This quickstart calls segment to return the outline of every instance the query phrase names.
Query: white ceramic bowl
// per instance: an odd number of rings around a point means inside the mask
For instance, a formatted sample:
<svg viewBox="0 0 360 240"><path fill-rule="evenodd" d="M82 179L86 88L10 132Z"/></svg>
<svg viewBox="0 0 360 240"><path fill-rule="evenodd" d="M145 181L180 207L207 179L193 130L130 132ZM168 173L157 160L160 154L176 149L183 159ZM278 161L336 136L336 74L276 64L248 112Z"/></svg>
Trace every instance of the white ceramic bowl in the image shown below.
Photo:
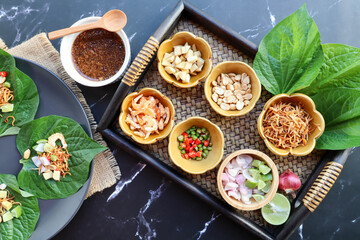
<svg viewBox="0 0 360 240"><path fill-rule="evenodd" d="M123 30L119 30L121 31L115 32L119 35L123 42L125 47L125 57L124 62L119 71L115 75L108 79L100 81L96 81L90 80L84 77L77 71L73 62L71 51L73 43L77 36L82 32L73 34L63 37L60 48L60 55L61 61L66 71L72 79L73 78L76 82L89 87L99 87L107 85L121 79L128 67L130 63L131 52L130 48L130 44L127 36ZM90 23L95 22L101 18L99 17L87 17L76 22L71 26L77 26Z"/></svg>

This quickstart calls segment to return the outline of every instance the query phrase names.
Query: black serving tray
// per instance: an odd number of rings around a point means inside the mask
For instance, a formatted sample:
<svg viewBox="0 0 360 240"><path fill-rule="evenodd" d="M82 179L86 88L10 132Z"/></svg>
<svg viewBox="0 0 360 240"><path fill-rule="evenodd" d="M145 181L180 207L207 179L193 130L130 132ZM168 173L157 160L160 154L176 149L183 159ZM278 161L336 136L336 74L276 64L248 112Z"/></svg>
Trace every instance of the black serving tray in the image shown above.
<svg viewBox="0 0 360 240"><path fill-rule="evenodd" d="M220 212L259 237L263 239L287 239L302 223L309 214L314 211L329 191L339 175L344 164L350 152L350 149L339 151L327 151L315 169L302 187L297 197L292 203L292 211L289 218L286 223L278 227L273 231L269 231L265 226L261 226L238 213L230 206L202 188L186 178L174 169L170 167L160 160L145 151L135 144L129 139L119 134L113 127L113 123L120 114L120 106L124 98L135 89L142 79L147 70L151 65L155 57L160 43L167 38L174 29L180 18L184 16L189 19L201 25L233 46L237 48L250 57L254 58L257 51L257 46L228 27L220 23L186 1L180 1L173 10L144 45L130 66L108 106L98 126L98 131L108 140L114 142L117 146L133 155L136 160L140 159L153 167L172 180L185 188Z"/></svg>

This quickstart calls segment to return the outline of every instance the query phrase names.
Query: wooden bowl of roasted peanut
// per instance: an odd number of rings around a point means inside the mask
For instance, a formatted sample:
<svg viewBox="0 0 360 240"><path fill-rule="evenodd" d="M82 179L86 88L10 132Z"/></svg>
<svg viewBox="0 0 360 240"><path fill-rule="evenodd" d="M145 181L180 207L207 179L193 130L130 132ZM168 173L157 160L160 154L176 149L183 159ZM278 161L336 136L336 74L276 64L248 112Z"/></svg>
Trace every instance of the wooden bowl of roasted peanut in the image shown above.
<svg viewBox="0 0 360 240"><path fill-rule="evenodd" d="M238 61L227 61L221 63L214 67L204 84L204 88L206 99L214 110L221 115L226 116L239 116L244 115L253 109L261 94L261 84L254 70L246 63Z"/></svg>

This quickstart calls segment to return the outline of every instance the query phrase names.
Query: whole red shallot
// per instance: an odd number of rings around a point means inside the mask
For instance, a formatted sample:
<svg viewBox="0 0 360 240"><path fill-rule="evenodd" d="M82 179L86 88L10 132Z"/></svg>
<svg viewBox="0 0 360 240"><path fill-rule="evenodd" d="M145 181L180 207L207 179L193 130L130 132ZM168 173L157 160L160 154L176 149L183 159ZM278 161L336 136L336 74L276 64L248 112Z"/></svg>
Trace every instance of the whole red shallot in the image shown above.
<svg viewBox="0 0 360 240"><path fill-rule="evenodd" d="M291 171L292 170L288 169L279 176L279 189L284 191L288 194L291 194L294 199L296 196L294 191L298 190L301 186L301 182L298 176Z"/></svg>

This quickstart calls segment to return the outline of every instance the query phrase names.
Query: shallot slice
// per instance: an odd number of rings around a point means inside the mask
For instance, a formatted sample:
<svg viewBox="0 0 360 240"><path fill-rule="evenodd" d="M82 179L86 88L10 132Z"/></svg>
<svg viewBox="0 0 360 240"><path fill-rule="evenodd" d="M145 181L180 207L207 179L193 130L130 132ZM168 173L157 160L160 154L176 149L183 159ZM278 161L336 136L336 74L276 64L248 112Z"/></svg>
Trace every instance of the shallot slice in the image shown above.
<svg viewBox="0 0 360 240"><path fill-rule="evenodd" d="M227 168L229 169L227 169L230 176L235 177L238 175L239 169Z"/></svg>
<svg viewBox="0 0 360 240"><path fill-rule="evenodd" d="M229 191L227 192L228 196L235 198L236 200L240 200L241 197L239 193L234 191Z"/></svg>
<svg viewBox="0 0 360 240"><path fill-rule="evenodd" d="M234 164L235 162L236 164L239 168L244 169L246 166L247 165L245 159L241 157L241 155L239 155L239 157L238 155L234 161L233 159Z"/></svg>
<svg viewBox="0 0 360 240"><path fill-rule="evenodd" d="M233 167L231 161L229 161L226 165L225 167L228 169L232 169Z"/></svg>
<svg viewBox="0 0 360 240"><path fill-rule="evenodd" d="M227 174L226 173L222 173L221 178L223 185L226 185L230 180Z"/></svg>
<svg viewBox="0 0 360 240"><path fill-rule="evenodd" d="M39 158L38 156L34 156L36 157L32 157L32 160L36 167L40 167L42 164L42 163Z"/></svg>
<svg viewBox="0 0 360 240"><path fill-rule="evenodd" d="M231 182L232 180L234 182L235 181L235 177L234 177L230 174L228 170L230 169L226 169L225 172L225 174L226 172L229 178Z"/></svg>
<svg viewBox="0 0 360 240"><path fill-rule="evenodd" d="M230 182L226 184L224 190L227 191L231 190L233 191L237 190L235 189L238 188L238 184L237 184L233 182Z"/></svg>
<svg viewBox="0 0 360 240"><path fill-rule="evenodd" d="M235 178L235 180L238 185L242 185L246 180L246 178L241 174L242 175L237 175Z"/></svg>
<svg viewBox="0 0 360 240"><path fill-rule="evenodd" d="M50 161L45 157L40 157L40 160L44 166L46 166L50 165Z"/></svg>

